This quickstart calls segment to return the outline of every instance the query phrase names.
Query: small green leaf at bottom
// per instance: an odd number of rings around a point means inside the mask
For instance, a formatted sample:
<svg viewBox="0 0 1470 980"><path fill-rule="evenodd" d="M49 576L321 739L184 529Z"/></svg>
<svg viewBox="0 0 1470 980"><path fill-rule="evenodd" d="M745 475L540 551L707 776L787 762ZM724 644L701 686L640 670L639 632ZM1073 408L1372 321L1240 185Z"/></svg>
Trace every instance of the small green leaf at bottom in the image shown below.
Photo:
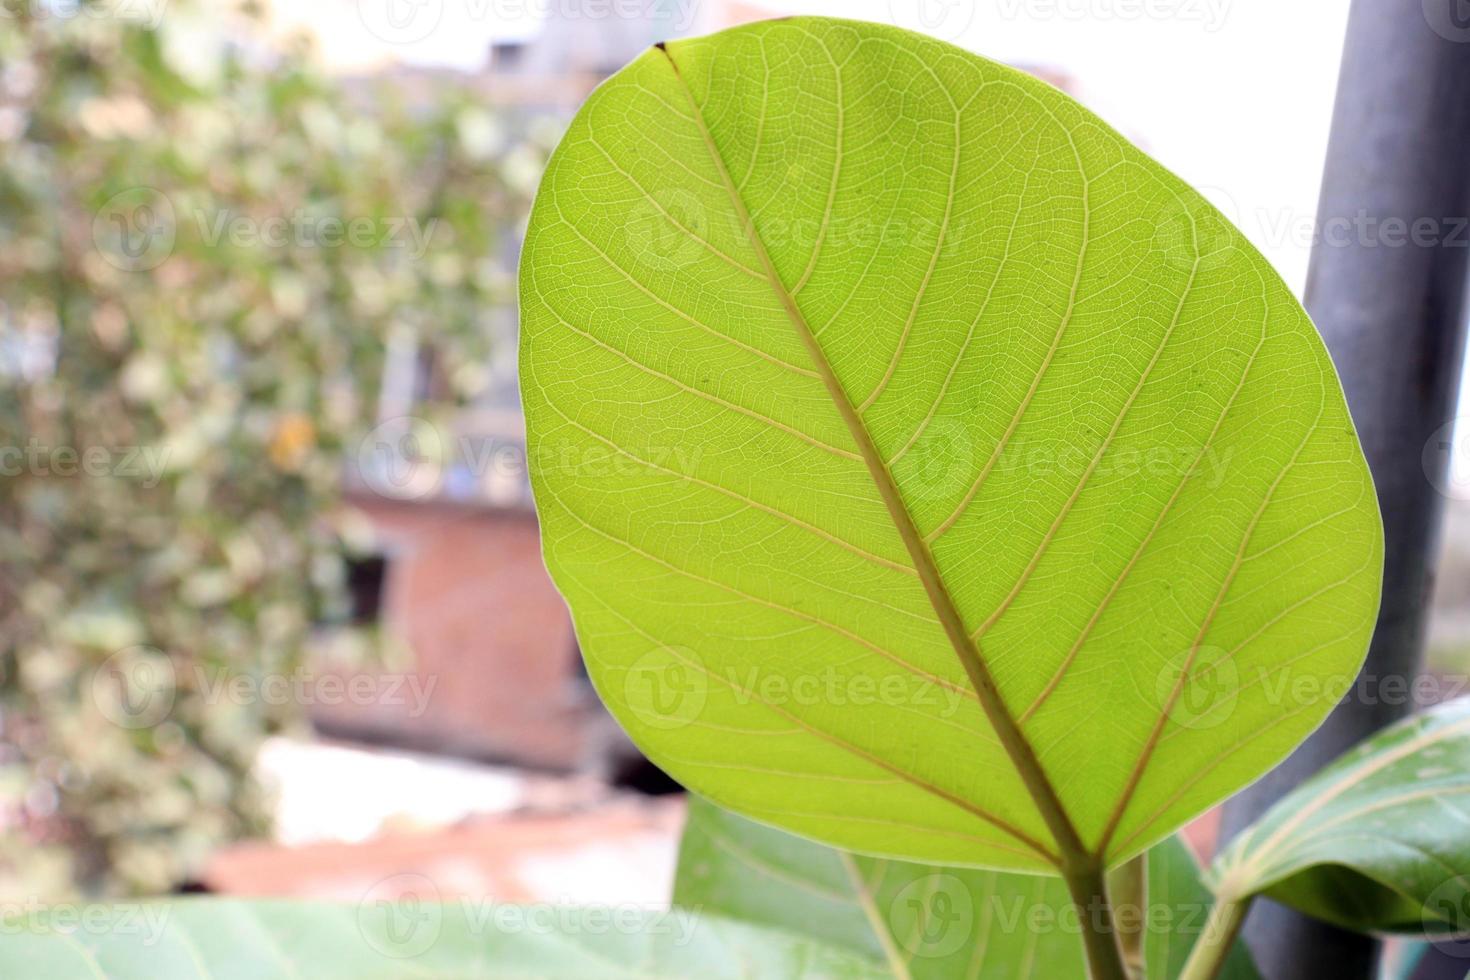
<svg viewBox="0 0 1470 980"><path fill-rule="evenodd" d="M1061 879L974 869L928 865L849 854L742 818L692 796L675 885L675 903L735 919L790 930L887 965L895 976L909 980L1000 977L1085 978L1086 972L1076 915ZM1170 980L1177 976L1206 918L1211 900L1192 855L1181 841L1172 838L1149 852L1148 902L1137 918L1144 928L1149 980ZM1237 943L1221 975L1226 980L1257 980L1258 976L1244 947Z"/></svg>
<svg viewBox="0 0 1470 980"><path fill-rule="evenodd" d="M320 980L586 980L590 977L682 980L689 977L881 980L887 973L862 956L784 932L722 919L694 910L653 911L627 907L576 908L559 905L519 906L472 899L458 903L420 902L398 897L352 905L300 902L205 899L137 904L57 907L0 923L0 977L57 980L248 980L291 976Z"/></svg>

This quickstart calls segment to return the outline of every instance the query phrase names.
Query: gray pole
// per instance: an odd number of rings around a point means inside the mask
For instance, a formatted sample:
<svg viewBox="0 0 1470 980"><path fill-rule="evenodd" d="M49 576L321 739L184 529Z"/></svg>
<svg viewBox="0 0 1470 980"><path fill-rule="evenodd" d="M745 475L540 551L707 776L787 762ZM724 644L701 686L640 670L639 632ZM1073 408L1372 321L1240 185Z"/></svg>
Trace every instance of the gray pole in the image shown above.
<svg viewBox="0 0 1470 980"><path fill-rule="evenodd" d="M1462 0L1352 0L1318 213L1318 234L1309 269L1306 304L1336 363L1377 487L1387 537L1383 603L1363 676L1364 682L1285 763L1225 806L1221 838L1226 841L1286 792L1358 741L1410 711L1404 699L1373 697L1382 678L1417 676L1442 502L1425 471L1445 464L1448 452L1422 457L1427 440L1453 416L1463 355L1465 287L1470 231L1461 225L1470 210L1470 7ZM1320 923L1271 902L1257 902L1244 933L1267 980L1372 980L1377 958L1376 942Z"/></svg>

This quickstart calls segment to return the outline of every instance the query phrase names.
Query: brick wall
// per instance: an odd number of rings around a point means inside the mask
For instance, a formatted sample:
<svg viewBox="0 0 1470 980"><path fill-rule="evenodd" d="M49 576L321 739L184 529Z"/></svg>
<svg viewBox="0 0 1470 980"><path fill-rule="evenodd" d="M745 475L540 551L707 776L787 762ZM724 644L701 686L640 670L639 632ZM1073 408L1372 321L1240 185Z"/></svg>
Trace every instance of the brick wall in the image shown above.
<svg viewBox="0 0 1470 980"><path fill-rule="evenodd" d="M375 525L387 560L381 615L381 626L405 643L415 656L411 672L427 695L427 710L415 713L412 697L381 697L374 702L313 706L312 717L327 732L525 765L567 769L580 766L603 716L579 671L570 619L542 564L535 518L527 509L475 507L429 502L395 502L374 496L353 501Z"/></svg>

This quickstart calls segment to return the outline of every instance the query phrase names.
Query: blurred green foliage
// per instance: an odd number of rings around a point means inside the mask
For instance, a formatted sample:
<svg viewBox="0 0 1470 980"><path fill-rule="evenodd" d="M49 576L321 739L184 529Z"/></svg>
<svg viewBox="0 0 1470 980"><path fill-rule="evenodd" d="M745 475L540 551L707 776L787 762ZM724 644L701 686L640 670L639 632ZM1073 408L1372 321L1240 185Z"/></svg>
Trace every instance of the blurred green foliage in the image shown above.
<svg viewBox="0 0 1470 980"><path fill-rule="evenodd" d="M305 48L269 41L247 10L227 16L173 0L155 27L104 15L49 15L44 4L10 6L0 37L0 753L0 898L166 891L197 874L213 847L263 830L269 801L247 775L261 738L294 720L295 710L207 697L200 676L291 672L343 611L344 555L363 544L362 522L342 502L343 480L363 433L374 423L388 337L404 335L433 346L446 370L431 411L449 412L484 395L491 329L511 300L511 249L553 133L548 124L486 109L471 93L444 81L409 105L391 78L344 87L315 69Z"/></svg>

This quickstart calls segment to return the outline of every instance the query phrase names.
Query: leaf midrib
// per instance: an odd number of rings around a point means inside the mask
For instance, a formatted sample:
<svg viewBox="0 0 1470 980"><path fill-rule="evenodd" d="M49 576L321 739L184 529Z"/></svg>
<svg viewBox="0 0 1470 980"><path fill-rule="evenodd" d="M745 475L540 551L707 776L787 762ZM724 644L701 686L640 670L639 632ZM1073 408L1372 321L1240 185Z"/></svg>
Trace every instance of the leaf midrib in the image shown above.
<svg viewBox="0 0 1470 980"><path fill-rule="evenodd" d="M662 53L691 108L693 120L725 188L748 243L759 260L767 280L802 343L859 451L900 537L909 552L939 622L974 687L983 710L1058 847L1057 869L1074 871L1099 868L1100 860L1084 845L1035 752L1006 705L975 640L971 636L944 581L924 536L920 533L883 458L790 291L785 286L759 234L705 120L703 112L668 47L661 42L655 46Z"/></svg>
<svg viewBox="0 0 1470 980"><path fill-rule="evenodd" d="M877 906L876 899L876 890L861 872L853 855L845 850L838 850L837 854L857 894L857 901L874 936L883 951L886 962L897 980L913 980L907 959L896 946L888 923Z"/></svg>

